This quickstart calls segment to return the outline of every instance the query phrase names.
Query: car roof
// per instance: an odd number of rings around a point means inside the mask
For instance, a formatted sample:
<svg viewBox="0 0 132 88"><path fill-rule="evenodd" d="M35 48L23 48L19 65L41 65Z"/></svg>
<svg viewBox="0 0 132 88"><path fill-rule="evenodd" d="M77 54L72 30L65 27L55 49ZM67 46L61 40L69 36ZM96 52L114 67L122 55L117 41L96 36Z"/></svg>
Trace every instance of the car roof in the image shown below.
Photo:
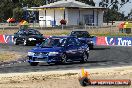
<svg viewBox="0 0 132 88"><path fill-rule="evenodd" d="M71 32L87 32L89 31L83 30L74 30Z"/></svg>
<svg viewBox="0 0 132 88"><path fill-rule="evenodd" d="M21 29L19 30L24 30L28 31L31 30L35 30L36 32L36 29Z"/></svg>
<svg viewBox="0 0 132 88"><path fill-rule="evenodd" d="M50 38L75 38L77 37L71 36L50 36Z"/></svg>

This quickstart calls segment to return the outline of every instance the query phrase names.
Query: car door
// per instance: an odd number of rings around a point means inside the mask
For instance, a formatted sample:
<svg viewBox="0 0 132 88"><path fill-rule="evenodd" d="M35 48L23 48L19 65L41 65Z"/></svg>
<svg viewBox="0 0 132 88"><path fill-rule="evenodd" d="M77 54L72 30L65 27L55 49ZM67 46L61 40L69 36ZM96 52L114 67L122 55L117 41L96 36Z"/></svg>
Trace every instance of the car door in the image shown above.
<svg viewBox="0 0 132 88"><path fill-rule="evenodd" d="M23 30L19 30L16 34L16 36L15 36L17 39L17 41L22 42L23 41L24 31Z"/></svg>
<svg viewBox="0 0 132 88"><path fill-rule="evenodd" d="M68 38L67 44L67 48L66 52L68 57L72 60L75 60L77 57L77 51L78 47L76 45L76 40L74 38L70 38L69 40Z"/></svg>
<svg viewBox="0 0 132 88"><path fill-rule="evenodd" d="M84 52L84 49L82 48L82 44L80 40L78 39L76 39L77 49L78 60L80 58L81 58Z"/></svg>
<svg viewBox="0 0 132 88"><path fill-rule="evenodd" d="M21 30L20 35L19 33L19 38L22 43L26 37L26 33L25 30Z"/></svg>

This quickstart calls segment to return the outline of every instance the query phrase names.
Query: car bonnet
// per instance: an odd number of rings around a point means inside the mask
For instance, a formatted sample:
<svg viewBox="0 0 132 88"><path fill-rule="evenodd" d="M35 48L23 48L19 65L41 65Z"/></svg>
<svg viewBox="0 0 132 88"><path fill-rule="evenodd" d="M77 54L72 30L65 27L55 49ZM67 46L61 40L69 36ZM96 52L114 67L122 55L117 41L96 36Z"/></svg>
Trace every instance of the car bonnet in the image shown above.
<svg viewBox="0 0 132 88"><path fill-rule="evenodd" d="M46 48L36 47L38 48L34 48L29 51L30 52L61 52L62 48L60 47L54 47Z"/></svg>

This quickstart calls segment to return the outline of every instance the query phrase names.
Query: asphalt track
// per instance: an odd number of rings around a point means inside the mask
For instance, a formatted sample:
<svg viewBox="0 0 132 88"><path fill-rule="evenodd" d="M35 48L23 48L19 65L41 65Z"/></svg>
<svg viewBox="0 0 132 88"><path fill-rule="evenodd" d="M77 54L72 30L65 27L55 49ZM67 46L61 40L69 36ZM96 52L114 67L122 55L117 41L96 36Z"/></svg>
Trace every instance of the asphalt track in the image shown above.
<svg viewBox="0 0 132 88"><path fill-rule="evenodd" d="M17 61L13 61L9 63L3 64L0 65L0 73L14 73L18 72L22 73L27 72L35 72L48 71L55 70L53 71L60 70L64 70L79 69L83 67L86 68L91 68L104 67L121 66L132 65L132 47L110 46L95 46L94 50L90 50L90 54L89 61L88 63L84 63L84 64L78 62L66 64L67 65L50 65L43 63L41 63L37 66L31 66L26 62L24 61L27 59L23 58L22 58ZM17 51L15 52L23 53L27 54L28 50L29 50L34 46L25 46L21 45L17 46L15 45L0 44L0 50Z"/></svg>

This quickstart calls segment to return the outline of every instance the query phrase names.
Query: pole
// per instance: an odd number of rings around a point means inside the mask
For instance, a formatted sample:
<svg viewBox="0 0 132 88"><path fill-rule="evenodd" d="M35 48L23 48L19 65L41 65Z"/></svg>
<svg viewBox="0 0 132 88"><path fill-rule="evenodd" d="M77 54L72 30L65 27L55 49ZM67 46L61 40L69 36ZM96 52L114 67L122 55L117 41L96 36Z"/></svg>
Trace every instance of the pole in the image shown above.
<svg viewBox="0 0 132 88"><path fill-rule="evenodd" d="M62 31L64 29L64 25L62 23Z"/></svg>
<svg viewBox="0 0 132 88"><path fill-rule="evenodd" d="M48 4L48 0L46 0L46 6Z"/></svg>

